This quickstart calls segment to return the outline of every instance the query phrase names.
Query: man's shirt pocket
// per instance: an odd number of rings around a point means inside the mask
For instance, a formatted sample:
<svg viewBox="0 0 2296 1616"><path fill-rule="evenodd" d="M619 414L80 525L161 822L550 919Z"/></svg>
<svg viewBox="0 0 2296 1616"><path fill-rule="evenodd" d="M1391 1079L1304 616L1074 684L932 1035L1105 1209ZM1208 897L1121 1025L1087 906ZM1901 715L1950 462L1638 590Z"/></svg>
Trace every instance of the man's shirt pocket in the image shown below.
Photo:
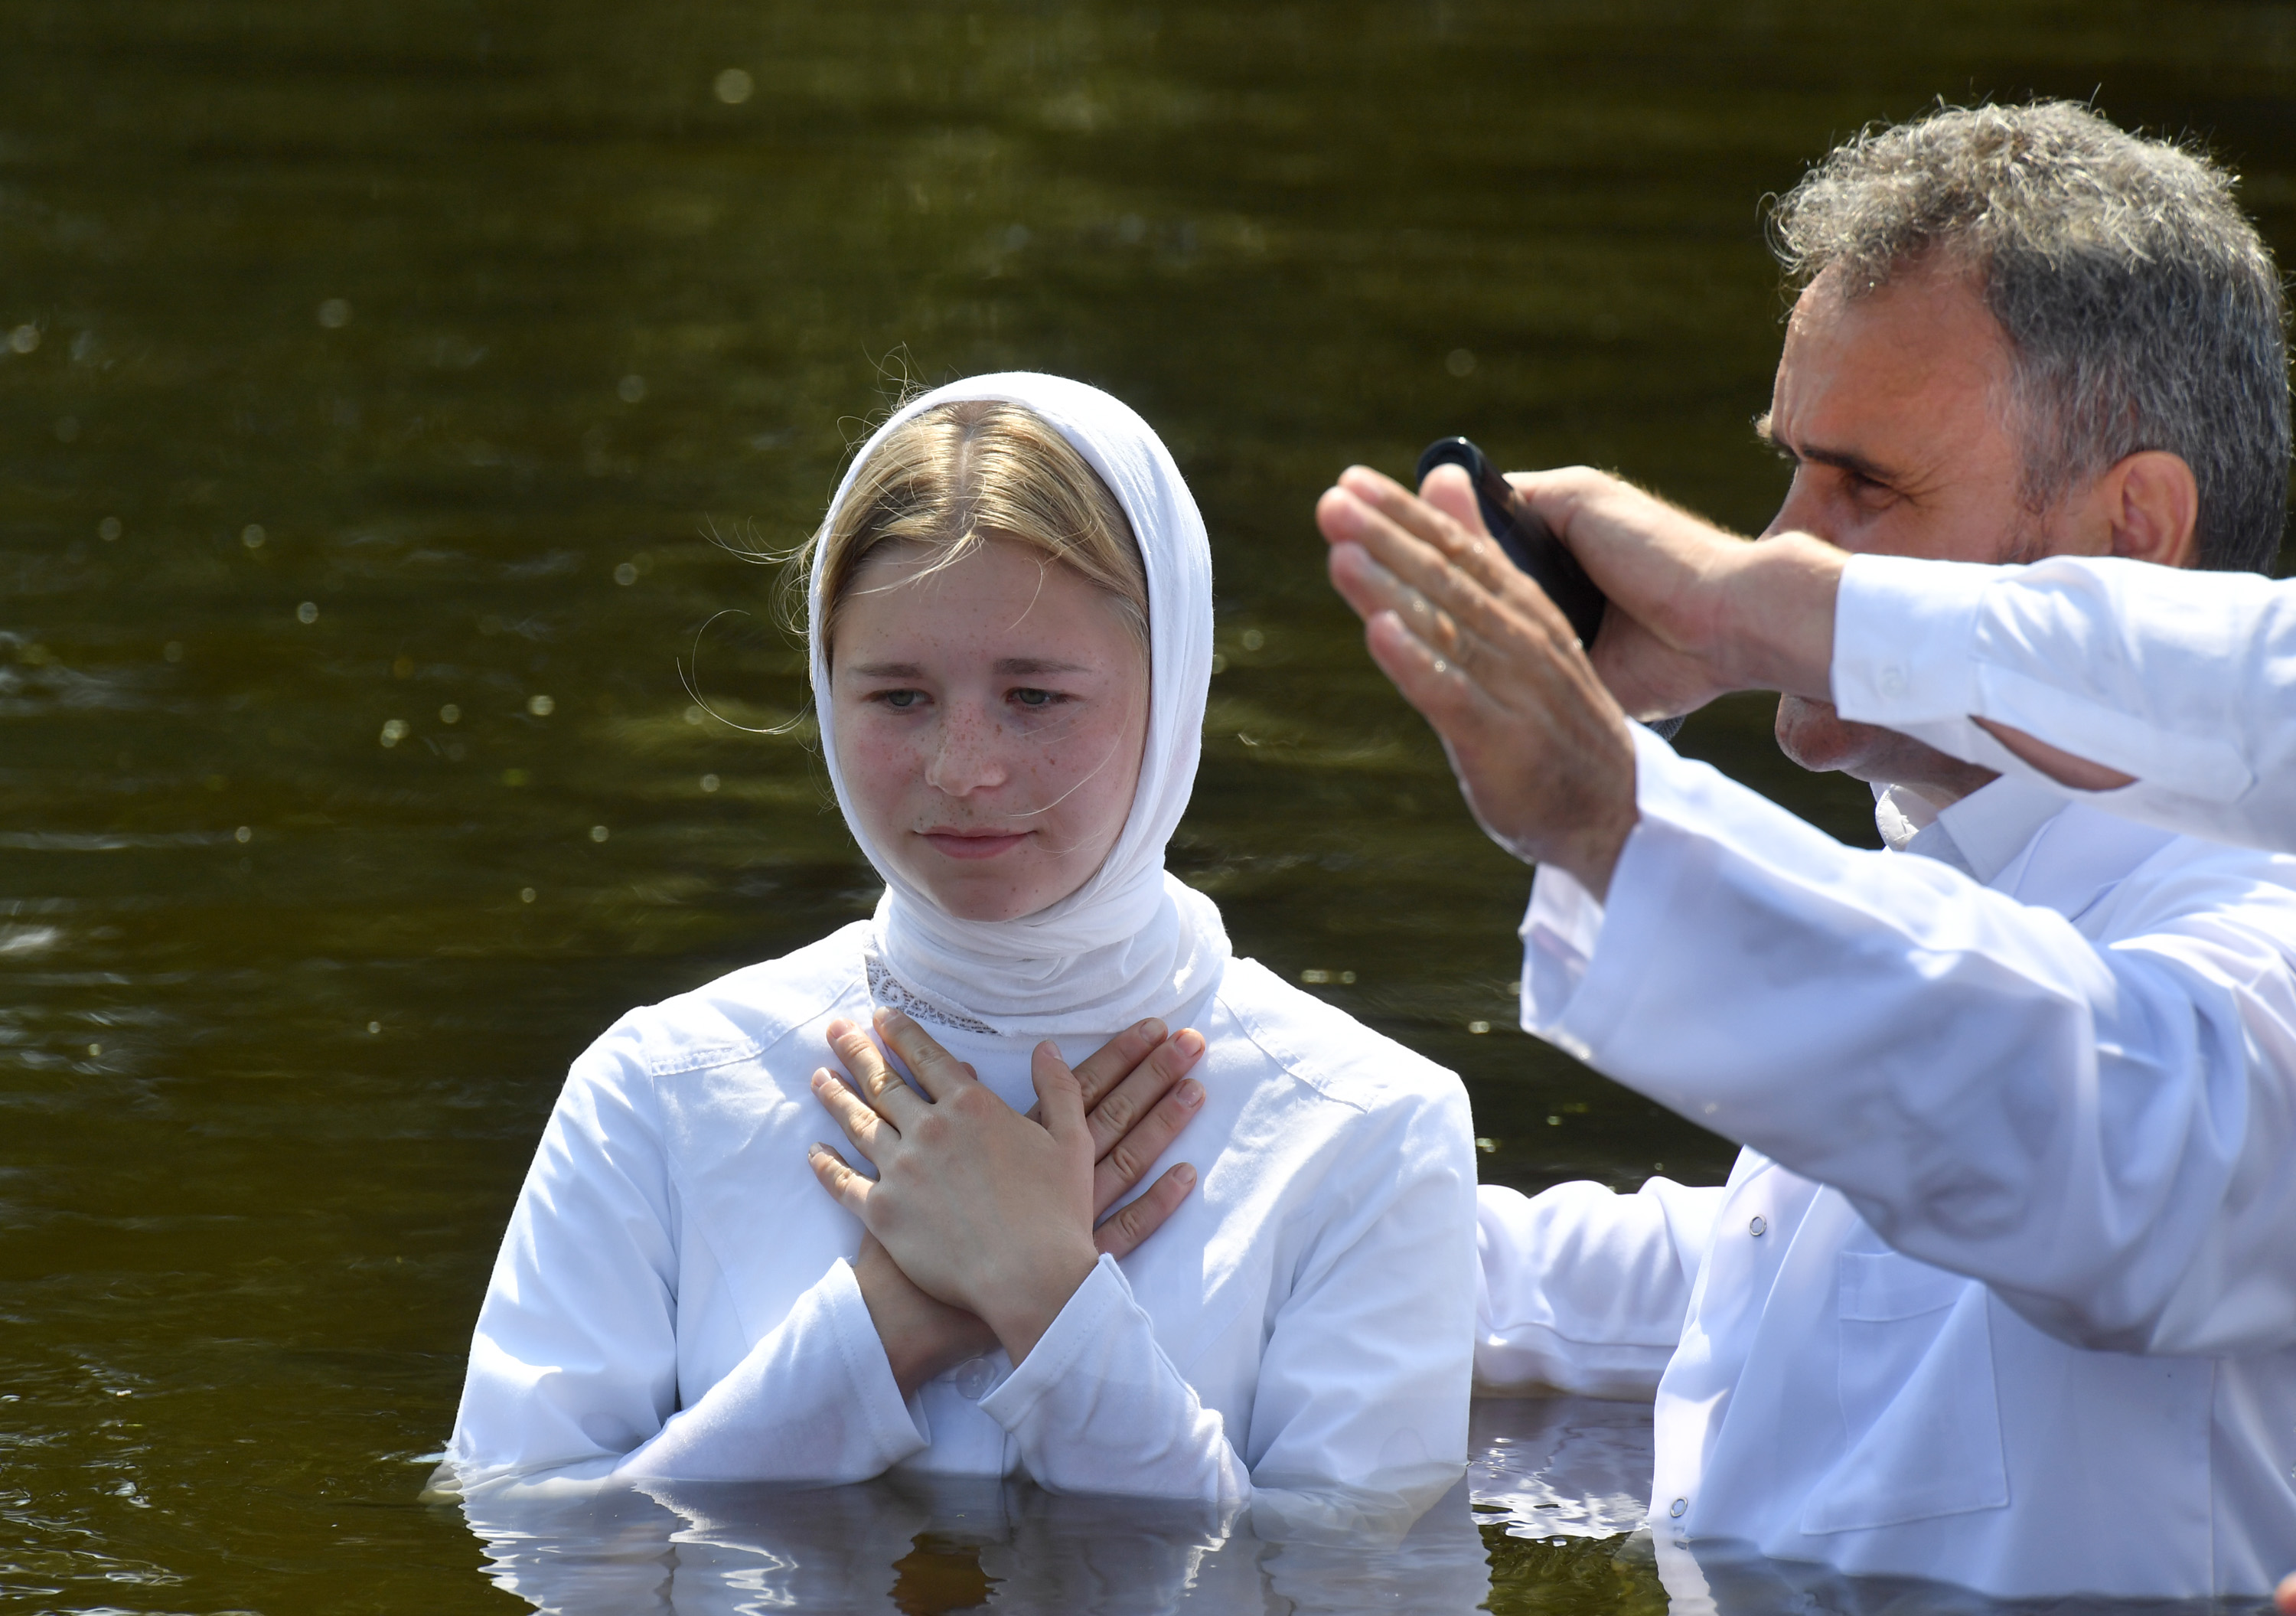
<svg viewBox="0 0 2296 1616"><path fill-rule="evenodd" d="M2009 1496L1990 1337L1988 1293L1980 1283L1890 1251L1842 1253L1838 1259L1838 1396L1847 1440L1841 1458L1809 1496L1800 1530L1816 1534L1890 1526L1922 1519L2005 1506Z"/></svg>

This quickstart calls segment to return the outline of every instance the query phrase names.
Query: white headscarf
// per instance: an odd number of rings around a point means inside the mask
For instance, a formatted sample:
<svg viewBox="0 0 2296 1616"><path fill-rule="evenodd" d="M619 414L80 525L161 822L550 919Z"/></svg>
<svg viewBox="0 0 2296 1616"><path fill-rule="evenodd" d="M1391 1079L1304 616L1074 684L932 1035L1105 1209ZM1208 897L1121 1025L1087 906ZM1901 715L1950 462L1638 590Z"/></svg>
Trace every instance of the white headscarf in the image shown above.
<svg viewBox="0 0 2296 1616"><path fill-rule="evenodd" d="M874 914L872 988L879 999L948 1024L1021 1038L1112 1033L1152 1014L1170 1021L1215 983L1230 952L1216 906L1163 869L1164 850L1187 805L1198 765L1213 642L1210 557L1203 520L1168 448L1135 411L1107 394L1074 380L1009 372L958 381L916 398L885 422L850 464L829 508L831 520L884 437L922 412L955 401L987 400L1020 404L1045 419L1085 457L1121 504L1145 562L1151 659L1151 701L1139 783L1126 826L1098 870L1076 891L1037 913L1007 922L954 918L900 874L865 829L838 759L822 628L822 553L817 549L808 590L810 664L824 755L845 821L887 887Z"/></svg>

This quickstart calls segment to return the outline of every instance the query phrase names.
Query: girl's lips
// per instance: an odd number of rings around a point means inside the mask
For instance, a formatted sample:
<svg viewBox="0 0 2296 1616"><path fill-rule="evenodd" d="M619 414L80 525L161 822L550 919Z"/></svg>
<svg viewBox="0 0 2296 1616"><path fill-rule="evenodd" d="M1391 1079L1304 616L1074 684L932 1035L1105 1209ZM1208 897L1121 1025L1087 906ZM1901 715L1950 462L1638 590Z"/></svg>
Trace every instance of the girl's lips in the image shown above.
<svg viewBox="0 0 2296 1616"><path fill-rule="evenodd" d="M925 841L943 855L956 859L973 860L991 858L1015 847L1026 840L1026 833L999 834L966 834L941 832L920 833Z"/></svg>

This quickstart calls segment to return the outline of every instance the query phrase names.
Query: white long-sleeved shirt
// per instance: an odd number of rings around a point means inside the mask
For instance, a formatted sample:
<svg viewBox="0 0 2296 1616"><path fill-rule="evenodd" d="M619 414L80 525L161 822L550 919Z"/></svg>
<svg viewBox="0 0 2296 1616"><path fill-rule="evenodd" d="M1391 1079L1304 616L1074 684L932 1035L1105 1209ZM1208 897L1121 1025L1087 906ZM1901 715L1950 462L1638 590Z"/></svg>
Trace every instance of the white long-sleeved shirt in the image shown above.
<svg viewBox="0 0 2296 1616"><path fill-rule="evenodd" d="M1831 676L1834 702L1844 717L1906 733L1957 757L2030 779L2042 777L1972 721L1980 717L2019 729L2060 749L2133 776L2135 783L2087 799L2139 822L2243 845L2296 850L2296 584L2249 574L2186 571L2119 559L2054 558L2027 566L1992 566L1862 555L1850 558L1839 587Z"/></svg>
<svg viewBox="0 0 2296 1616"><path fill-rule="evenodd" d="M2073 1592L2176 1596L2267 1592L2296 1538L2296 859L2177 837L2019 780L1999 780L1938 816L1972 875L1931 858L1849 849L1745 789L1638 734L1638 823L1602 906L1560 872L1541 870L1525 925L1524 1024L1627 1085L1747 1145L1725 1187L1693 1191L1656 1180L1636 1196L1570 1185L1535 1199L1483 1192L1480 1375L1656 1398L1652 1527L1669 1540L1742 1539L1775 1558L1824 1561L1849 1572L1945 1578L2000 1596Z"/></svg>
<svg viewBox="0 0 2296 1616"><path fill-rule="evenodd" d="M1128 1493L1266 1507L1272 1489L1299 1505L1408 1516L1464 1470L1473 1297L1472 1128L1458 1079L1242 959L1185 1019L1205 1034L1204 1106L1168 1155L1197 1164L1200 1185L1157 1235L1120 1262L1104 1257L1017 1370L996 1350L901 1396L849 1266L863 1230L813 1179L804 1150L832 1127L808 1085L813 1070L835 1064L823 1030L835 1016L865 1021L872 1007L864 925L626 1017L575 1062L514 1211L480 1318L447 1469L463 1491L511 1479L849 1481L895 1470L991 1476L1024 1473L1054 1491ZM939 1025L933 1034L1009 1103L1032 1104L1027 1041Z"/></svg>

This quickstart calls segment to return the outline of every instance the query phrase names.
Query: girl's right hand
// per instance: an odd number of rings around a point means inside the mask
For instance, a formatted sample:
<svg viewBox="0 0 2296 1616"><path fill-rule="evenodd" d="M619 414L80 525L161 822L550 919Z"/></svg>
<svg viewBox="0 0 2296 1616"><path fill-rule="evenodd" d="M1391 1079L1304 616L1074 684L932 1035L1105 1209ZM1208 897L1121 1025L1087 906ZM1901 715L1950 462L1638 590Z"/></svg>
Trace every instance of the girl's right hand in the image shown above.
<svg viewBox="0 0 2296 1616"><path fill-rule="evenodd" d="M1201 1106L1202 1087L1185 1076L1204 1053L1201 1036L1190 1029L1167 1038L1162 1023L1152 1019L1123 1032L1076 1067L1095 1152L1094 1193L1095 1218L1128 1194ZM995 1333L973 1314L934 1299L912 1283L873 1235L865 1234L853 1267L903 1395L940 1374L997 1345ZM1193 1183L1193 1170L1181 1165L1095 1229L1095 1250L1120 1259L1150 1237L1185 1199ZM947 1060L948 1055L915 1024L903 1017L897 1048L906 1063ZM883 1115L878 1088L885 1078L900 1081L882 1061L865 1061L847 1080ZM840 1022L829 1029L832 1044L860 1030Z"/></svg>

